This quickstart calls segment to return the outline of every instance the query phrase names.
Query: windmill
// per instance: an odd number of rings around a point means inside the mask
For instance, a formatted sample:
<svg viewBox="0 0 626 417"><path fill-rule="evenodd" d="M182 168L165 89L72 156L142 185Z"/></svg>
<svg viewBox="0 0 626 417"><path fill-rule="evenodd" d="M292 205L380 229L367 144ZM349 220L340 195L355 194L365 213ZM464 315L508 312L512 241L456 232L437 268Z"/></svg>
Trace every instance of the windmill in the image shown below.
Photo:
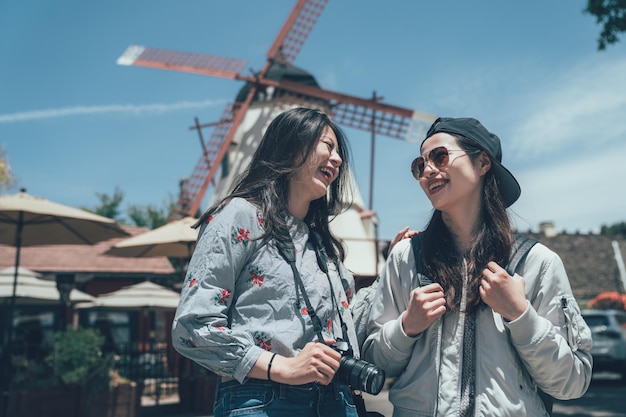
<svg viewBox="0 0 626 417"><path fill-rule="evenodd" d="M371 132L373 157L375 134L415 142L422 138L426 129L435 119L434 115L384 103L375 95L370 99L353 96L321 88L313 76L293 64L301 48L329 0L298 0L270 48L263 68L252 75L244 75L247 61L239 59L131 45L117 60L117 64L147 67L234 79L246 82L233 103L227 104L219 120L215 123L201 124L196 117L193 128L198 131L202 148L202 153L190 177L181 183L181 191L174 210L177 217L195 216L209 186L213 185L212 202L226 195L238 175L246 168L265 128L278 113L288 108L302 106L319 108L329 113L335 121L341 125ZM378 273L380 262L376 229L377 219L372 214L371 189L369 211L365 206L358 190L354 185L355 200L351 208L331 222L331 231L348 246L346 265L357 276L374 278ZM201 130L207 127L214 127L210 138L205 141Z"/></svg>

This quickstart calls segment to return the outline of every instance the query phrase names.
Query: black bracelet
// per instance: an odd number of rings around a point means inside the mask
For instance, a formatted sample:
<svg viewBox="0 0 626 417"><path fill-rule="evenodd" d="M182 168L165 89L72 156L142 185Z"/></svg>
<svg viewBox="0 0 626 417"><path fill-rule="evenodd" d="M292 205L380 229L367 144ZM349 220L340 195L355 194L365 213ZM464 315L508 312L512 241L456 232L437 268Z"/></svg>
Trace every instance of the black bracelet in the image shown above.
<svg viewBox="0 0 626 417"><path fill-rule="evenodd" d="M271 358L268 363L267 372L267 377L268 381L272 381L270 373L272 364L274 359L277 354L278 353L273 353L273 354Z"/></svg>

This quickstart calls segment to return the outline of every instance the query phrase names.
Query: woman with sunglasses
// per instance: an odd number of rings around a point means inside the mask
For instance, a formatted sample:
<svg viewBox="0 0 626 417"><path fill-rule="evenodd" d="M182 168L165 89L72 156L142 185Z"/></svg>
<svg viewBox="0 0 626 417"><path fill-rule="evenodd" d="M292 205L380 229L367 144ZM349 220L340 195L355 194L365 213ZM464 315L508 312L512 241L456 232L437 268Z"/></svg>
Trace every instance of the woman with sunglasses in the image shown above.
<svg viewBox="0 0 626 417"><path fill-rule="evenodd" d="M269 125L247 169L229 196L207 211L198 222L200 228L197 245L190 262L172 329L172 343L178 352L219 375L214 411L216 417L239 415L266 417L357 417L357 412L349 387L334 380L342 355L330 345L340 339L350 344L358 356L358 345L348 304L354 291L354 279L342 264L344 253L341 244L329 232L329 217L338 214L347 200L348 150L345 137L340 128L324 113L315 109L297 108L280 113ZM291 251L293 259L282 254Z"/></svg>
<svg viewBox="0 0 626 417"><path fill-rule="evenodd" d="M514 238L506 209L518 199L521 191L518 182L501 163L502 152L499 138L473 118L439 118L434 122L421 146L421 155L412 162L411 170L435 210L425 230L418 235L420 251L413 252L410 239L401 240L393 249L382 273L368 319L368 336L362 348L363 358L379 366L395 379L388 397L394 406L394 417L423 416L546 416L550 413L540 397L541 390L560 400L581 397L587 390L592 375L591 335L573 295L563 264L558 255L539 243L535 244L511 277L505 269L511 255Z"/></svg>

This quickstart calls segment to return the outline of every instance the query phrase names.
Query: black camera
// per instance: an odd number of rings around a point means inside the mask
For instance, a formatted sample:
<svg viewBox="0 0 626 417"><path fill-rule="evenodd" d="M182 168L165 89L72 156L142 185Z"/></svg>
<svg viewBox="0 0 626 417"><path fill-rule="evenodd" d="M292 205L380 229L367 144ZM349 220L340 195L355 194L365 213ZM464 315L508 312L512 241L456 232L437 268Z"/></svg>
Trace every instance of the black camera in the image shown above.
<svg viewBox="0 0 626 417"><path fill-rule="evenodd" d="M352 349L348 343L339 339L336 343L330 346L341 354L340 366L335 375L335 381L351 386L355 390L363 391L370 394L377 395L382 389L384 385L386 376L384 371L376 366L365 361L354 358Z"/></svg>

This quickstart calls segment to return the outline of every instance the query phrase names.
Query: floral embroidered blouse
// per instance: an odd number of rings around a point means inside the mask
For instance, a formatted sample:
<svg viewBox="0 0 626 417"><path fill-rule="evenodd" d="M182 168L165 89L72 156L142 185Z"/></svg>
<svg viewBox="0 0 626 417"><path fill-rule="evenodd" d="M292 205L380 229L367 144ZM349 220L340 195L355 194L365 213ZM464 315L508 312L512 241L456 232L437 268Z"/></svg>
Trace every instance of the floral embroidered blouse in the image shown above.
<svg viewBox="0 0 626 417"><path fill-rule="evenodd" d="M178 352L221 376L232 377L242 383L264 349L289 357L295 356L307 343L318 339L307 311L304 300L296 286L292 270L273 243L258 238L263 234L263 220L258 208L243 198L235 198L201 226L195 250L190 261L172 328L172 344ZM324 338L334 339L343 338L338 313L347 325L350 342L358 358L358 345L348 302L354 293L354 279L342 264L340 275L334 263L330 262L328 276L319 268L315 251L309 239L309 229L305 223L290 217L290 233L296 249L296 264L312 306L321 319ZM333 292L337 302L331 301Z"/></svg>

